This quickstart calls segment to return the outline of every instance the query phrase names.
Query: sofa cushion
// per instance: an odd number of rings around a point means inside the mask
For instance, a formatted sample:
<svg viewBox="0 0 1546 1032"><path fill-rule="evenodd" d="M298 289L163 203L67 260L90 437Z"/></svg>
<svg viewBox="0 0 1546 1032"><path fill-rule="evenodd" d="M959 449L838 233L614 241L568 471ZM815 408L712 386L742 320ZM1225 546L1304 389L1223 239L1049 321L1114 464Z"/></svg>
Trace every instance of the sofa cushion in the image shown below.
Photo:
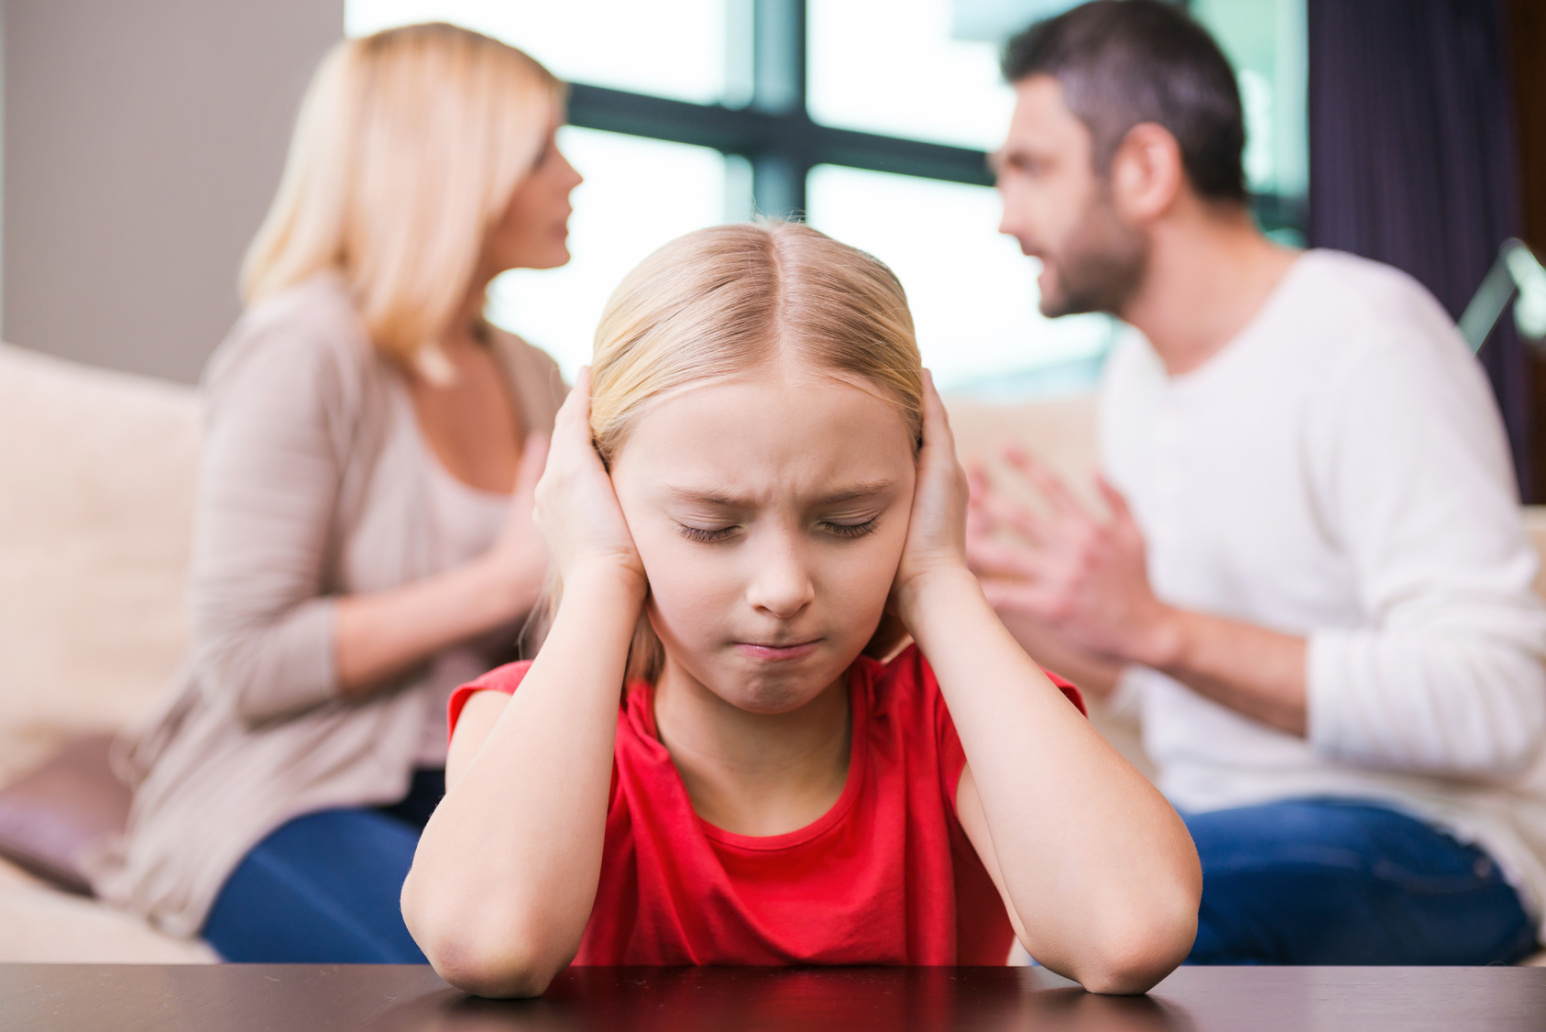
<svg viewBox="0 0 1546 1032"><path fill-rule="evenodd" d="M0 549L0 769L0 784L41 759L59 743L58 729L114 729L149 709L184 652L187 635L183 596L189 551L198 444L198 408L193 388L86 366L0 344Z"/></svg>
<svg viewBox="0 0 1546 1032"><path fill-rule="evenodd" d="M94 901L57 891L6 861L0 859L0 963L126 963L149 964L214 963L220 958L203 941L174 937L158 931L137 916L112 909Z"/></svg>
<svg viewBox="0 0 1546 1032"><path fill-rule="evenodd" d="M63 889L85 895L91 891L79 861L108 835L124 830L131 800L130 790L112 773L108 758L112 735L94 734L71 740L44 765L0 789L0 855Z"/></svg>

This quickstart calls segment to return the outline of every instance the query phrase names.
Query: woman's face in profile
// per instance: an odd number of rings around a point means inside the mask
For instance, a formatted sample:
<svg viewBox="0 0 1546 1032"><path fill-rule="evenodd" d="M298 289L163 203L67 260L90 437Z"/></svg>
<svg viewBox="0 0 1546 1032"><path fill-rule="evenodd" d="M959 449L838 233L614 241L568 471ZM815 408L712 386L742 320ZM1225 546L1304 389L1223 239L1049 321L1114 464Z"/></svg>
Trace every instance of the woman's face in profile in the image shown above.
<svg viewBox="0 0 1546 1032"><path fill-rule="evenodd" d="M673 664L731 705L756 714L787 713L803 706L842 675L875 632L894 580L909 521L915 478L912 439L898 406L831 374L796 362L774 362L732 379L707 383L656 403L642 415L613 461L613 484L650 583L648 615Z"/></svg>
<svg viewBox="0 0 1546 1032"><path fill-rule="evenodd" d="M584 180L557 147L556 132L550 135L532 171L514 191L503 215L491 230L485 242L485 264L494 272L515 268L545 269L565 265L570 257L567 242L569 217L572 212L570 193Z"/></svg>

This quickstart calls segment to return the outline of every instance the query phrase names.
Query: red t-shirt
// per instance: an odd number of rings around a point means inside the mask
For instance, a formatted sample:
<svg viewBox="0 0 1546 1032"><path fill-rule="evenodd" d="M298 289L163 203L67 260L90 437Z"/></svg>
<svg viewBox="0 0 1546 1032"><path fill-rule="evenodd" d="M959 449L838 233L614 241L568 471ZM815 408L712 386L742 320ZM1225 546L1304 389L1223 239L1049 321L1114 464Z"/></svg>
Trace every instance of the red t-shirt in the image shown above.
<svg viewBox="0 0 1546 1032"><path fill-rule="evenodd" d="M861 656L849 673L853 741L847 782L838 802L806 828L776 836L752 837L725 832L699 818L654 724L651 686L638 682L623 693L599 887L575 962L582 965L785 965L789 964L1000 965L1007 960L1013 934L1002 900L955 816L954 795L966 759L933 672L914 645L886 665ZM452 694L448 722L453 730L466 699L477 690L515 691L531 664L524 662L498 668ZM1076 688L1053 677L1075 706L1085 709Z"/></svg>

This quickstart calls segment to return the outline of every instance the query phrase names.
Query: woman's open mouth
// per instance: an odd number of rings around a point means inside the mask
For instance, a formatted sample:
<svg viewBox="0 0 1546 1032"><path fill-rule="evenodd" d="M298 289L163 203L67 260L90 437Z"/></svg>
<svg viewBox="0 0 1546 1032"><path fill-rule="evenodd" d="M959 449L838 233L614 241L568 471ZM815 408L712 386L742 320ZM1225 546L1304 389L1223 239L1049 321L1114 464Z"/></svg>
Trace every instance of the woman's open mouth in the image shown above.
<svg viewBox="0 0 1546 1032"><path fill-rule="evenodd" d="M737 642L735 646L737 652L749 658L765 661L786 661L802 658L813 652L821 640L815 639L806 642L782 644L747 642Z"/></svg>

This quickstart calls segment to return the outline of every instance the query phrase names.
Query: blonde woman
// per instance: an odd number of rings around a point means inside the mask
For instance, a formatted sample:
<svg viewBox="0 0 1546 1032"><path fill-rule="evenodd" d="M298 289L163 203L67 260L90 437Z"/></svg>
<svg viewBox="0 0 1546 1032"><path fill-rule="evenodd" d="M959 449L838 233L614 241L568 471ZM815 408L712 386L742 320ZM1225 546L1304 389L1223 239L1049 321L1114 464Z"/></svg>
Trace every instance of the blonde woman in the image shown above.
<svg viewBox="0 0 1546 1032"><path fill-rule="evenodd" d="M207 417L191 581L194 648L160 715L124 746L122 760L137 789L128 833L97 865L96 891L178 934L202 933L226 959L250 961L413 962L423 960L399 918L398 895L421 828L443 790L446 697L455 685L510 656L547 573L547 552L531 521L532 495L563 386L552 359L480 318L489 279L507 268L565 264L569 194L581 179L555 146L565 88L526 54L472 32L439 24L404 27L341 43L321 64L303 104L282 186L242 270L247 311L206 369Z"/></svg>
<svg viewBox="0 0 1546 1032"><path fill-rule="evenodd" d="M1042 673L998 621L965 561L966 487L941 402L922 368L902 286L880 262L804 227L777 223L701 229L655 252L618 287L597 329L594 376L584 372L557 418L552 457L537 492L537 518L564 582L551 633L536 659L497 669L454 693L447 797L426 828L401 899L408 924L438 971L455 985L487 996L536 996L566 964L1005 964L1015 936L1045 966L1102 992L1143 992L1180 962L1193 942L1201 883L1196 851L1178 814L1086 722L1075 690ZM903 648L886 612L899 618L916 643Z"/></svg>

